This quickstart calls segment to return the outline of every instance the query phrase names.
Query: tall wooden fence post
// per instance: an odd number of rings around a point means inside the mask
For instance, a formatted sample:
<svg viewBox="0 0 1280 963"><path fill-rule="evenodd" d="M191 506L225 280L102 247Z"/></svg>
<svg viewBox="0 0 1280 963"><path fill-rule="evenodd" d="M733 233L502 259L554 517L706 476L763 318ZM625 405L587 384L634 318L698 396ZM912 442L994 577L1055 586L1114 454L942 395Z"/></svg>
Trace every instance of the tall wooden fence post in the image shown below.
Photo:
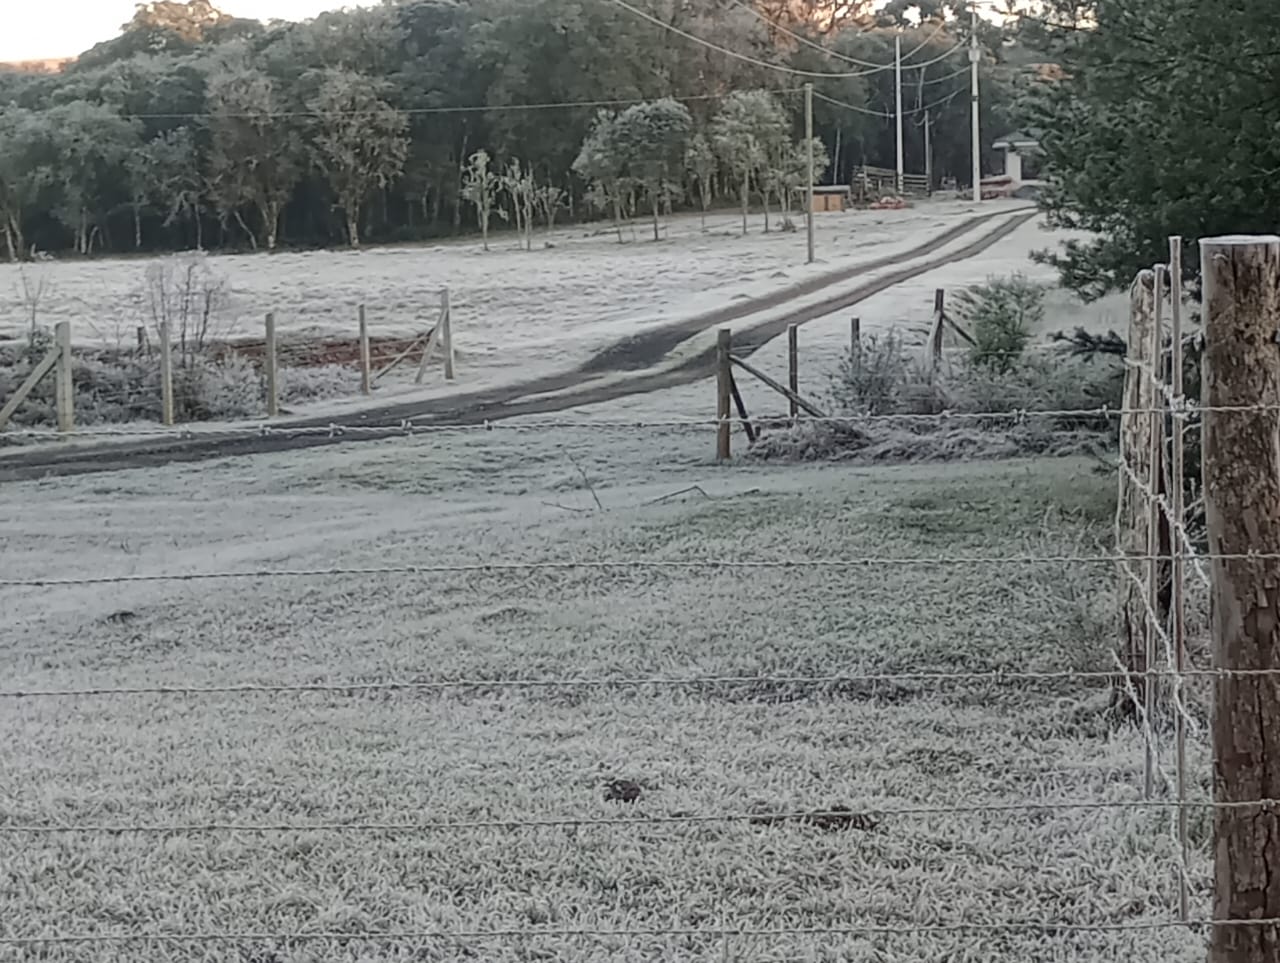
<svg viewBox="0 0 1280 963"><path fill-rule="evenodd" d="M717 434L716 457L718 461L728 460L731 456L731 435L730 408L732 392L731 332L730 328L722 328L718 330L717 343Z"/></svg>
<svg viewBox="0 0 1280 963"><path fill-rule="evenodd" d="M441 337L444 356L445 381L453 381L455 377L455 359L452 335L451 307L450 302L449 291L446 286L441 292L441 322L442 328Z"/></svg>
<svg viewBox="0 0 1280 963"><path fill-rule="evenodd" d="M1280 675L1280 627L1280 475L1280 352L1275 339L1280 326L1280 236L1264 235L1201 239L1205 346L1202 362L1202 449L1206 519L1212 578L1211 605L1215 668L1227 672L1215 679L1214 744L1214 800L1223 805L1215 810L1213 920L1280 919L1280 808L1231 804L1280 799ZM1213 927L1209 963L1273 963L1280 958L1280 928L1274 925L1234 925ZM1262 674L1231 675L1232 670Z"/></svg>
<svg viewBox="0 0 1280 963"><path fill-rule="evenodd" d="M1185 545L1181 535L1185 533L1185 415L1180 411L1174 413L1170 421L1171 430L1169 484L1170 516L1177 529L1171 533L1172 550L1170 604L1175 666L1174 698L1182 700L1186 657ZM1184 398L1184 369L1182 311L1182 237L1169 237L1169 270L1171 281L1170 320L1170 387L1173 399L1180 400ZM1179 804L1177 815L1177 831L1182 867L1189 865L1190 853L1188 811L1185 804L1187 799L1186 715L1175 706L1175 767L1177 800ZM1180 918L1185 921L1190 918L1190 894L1186 877L1181 871L1178 875Z"/></svg>
<svg viewBox="0 0 1280 963"><path fill-rule="evenodd" d="M365 305L361 304L358 309L359 339L359 350L361 382L361 393L367 396L371 393L371 357Z"/></svg>
<svg viewBox="0 0 1280 963"><path fill-rule="evenodd" d="M172 348L169 322L160 322L159 329L160 371L162 411L162 423L167 426L173 425L175 420L173 382L172 357Z"/></svg>
<svg viewBox="0 0 1280 963"><path fill-rule="evenodd" d="M1120 425L1120 457L1127 470L1120 470L1115 528L1116 550L1119 560L1119 654L1127 674L1112 690L1112 710L1137 720L1143 711L1147 666L1147 637L1149 629L1146 566L1137 562L1149 555L1150 501L1144 490L1151 475L1153 421L1149 413L1155 406L1154 384L1145 370L1158 364L1158 359L1152 358L1154 316L1155 282L1152 270L1140 271L1130 288L1130 319L1127 342L1128 348ZM1139 704L1134 706L1132 696L1139 697Z"/></svg>
<svg viewBox="0 0 1280 963"><path fill-rule="evenodd" d="M74 402L73 361L70 322L63 321L55 324L55 342L58 352L55 375L55 405L58 430L65 433L74 432Z"/></svg>
<svg viewBox="0 0 1280 963"><path fill-rule="evenodd" d="M797 324L790 324L787 329L789 369L789 376L788 385L793 395L798 396L799 392L798 328ZM798 417L799 411L796 398L792 396L789 400L789 414L793 420Z"/></svg>
<svg viewBox="0 0 1280 963"><path fill-rule="evenodd" d="M1162 572L1161 549L1162 509L1156 497L1145 498L1147 512L1146 527L1147 533L1145 575L1147 598L1144 606L1146 615L1144 664L1147 675L1143 691L1144 717L1148 721L1144 784L1145 797L1152 798L1158 750L1154 740L1158 685L1157 679L1152 673L1157 663L1158 651L1158 637L1163 621L1159 616L1161 609ZM1165 416L1163 392L1159 390L1163 375L1163 295L1167 272L1163 265L1155 265L1152 270L1154 293L1152 307L1149 355L1150 363L1144 374L1150 383L1148 395L1150 411L1149 459L1147 484L1151 493L1159 493L1162 487Z"/></svg>
<svg viewBox="0 0 1280 963"><path fill-rule="evenodd" d="M278 390L277 345L275 321L274 313L267 313L265 320L265 357L264 361L266 386L266 399L267 415L273 417L279 414Z"/></svg>

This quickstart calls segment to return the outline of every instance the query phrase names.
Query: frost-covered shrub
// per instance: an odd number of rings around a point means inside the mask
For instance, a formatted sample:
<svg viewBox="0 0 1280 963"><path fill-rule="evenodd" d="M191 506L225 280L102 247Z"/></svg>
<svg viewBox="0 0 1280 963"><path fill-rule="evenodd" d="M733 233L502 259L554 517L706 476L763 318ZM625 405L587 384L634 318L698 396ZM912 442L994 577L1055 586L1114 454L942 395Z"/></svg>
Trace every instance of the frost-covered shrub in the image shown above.
<svg viewBox="0 0 1280 963"><path fill-rule="evenodd" d="M360 389L360 375L356 369L339 364L331 364L313 367L285 367L278 370L278 387L281 403L295 404L357 394Z"/></svg>
<svg viewBox="0 0 1280 963"><path fill-rule="evenodd" d="M216 360L200 357L174 372L175 409L179 421L232 420L258 416L265 412L264 391L261 376L250 362L235 354L229 354Z"/></svg>

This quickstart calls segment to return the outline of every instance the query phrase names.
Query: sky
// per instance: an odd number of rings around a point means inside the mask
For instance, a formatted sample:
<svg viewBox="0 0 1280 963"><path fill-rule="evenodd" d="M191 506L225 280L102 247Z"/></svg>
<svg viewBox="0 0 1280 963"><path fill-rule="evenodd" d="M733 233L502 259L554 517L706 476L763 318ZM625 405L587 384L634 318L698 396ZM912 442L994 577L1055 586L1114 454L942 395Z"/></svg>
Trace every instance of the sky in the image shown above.
<svg viewBox="0 0 1280 963"><path fill-rule="evenodd" d="M79 54L99 42L117 35L122 25L132 18L136 0L33 0L14 4L6 12L0 34L0 62L60 58ZM216 5L234 15L248 18L301 20L338 7L360 5L354 0L228 0Z"/></svg>

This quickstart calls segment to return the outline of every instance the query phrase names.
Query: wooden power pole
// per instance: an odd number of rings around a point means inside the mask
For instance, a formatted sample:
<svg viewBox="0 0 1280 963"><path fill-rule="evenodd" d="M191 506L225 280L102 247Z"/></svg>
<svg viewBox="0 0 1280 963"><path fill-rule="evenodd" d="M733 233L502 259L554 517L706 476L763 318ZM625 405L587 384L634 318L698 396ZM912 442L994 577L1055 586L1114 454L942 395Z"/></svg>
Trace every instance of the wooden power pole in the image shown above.
<svg viewBox="0 0 1280 963"><path fill-rule="evenodd" d="M1211 604L1215 668L1226 672L1216 678L1213 726L1215 803L1215 820L1213 919L1234 923L1213 928L1209 963L1273 963L1280 958L1280 926L1248 924L1248 920L1280 919L1280 808L1255 802L1280 799L1280 670L1280 445L1280 236L1204 238L1201 242L1205 344L1202 369L1204 495L1212 577ZM1233 676L1232 670L1254 673Z"/></svg>

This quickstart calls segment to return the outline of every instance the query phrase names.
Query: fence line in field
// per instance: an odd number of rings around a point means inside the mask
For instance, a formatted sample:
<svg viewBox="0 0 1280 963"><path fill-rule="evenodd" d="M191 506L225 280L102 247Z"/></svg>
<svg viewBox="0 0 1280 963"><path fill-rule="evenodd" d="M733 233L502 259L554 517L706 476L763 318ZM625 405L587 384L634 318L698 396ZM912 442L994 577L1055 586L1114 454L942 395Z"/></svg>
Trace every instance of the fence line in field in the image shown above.
<svg viewBox="0 0 1280 963"><path fill-rule="evenodd" d="M911 816L989 816L1076 811L1119 811L1252 809L1271 810L1280 807L1280 800L1218 801L1207 800L1070 800L1034 802L891 806L870 804L857 808L799 811L770 811L590 818L532 818L516 819L251 823L223 822L84 824L0 824L0 835L189 835L245 832L263 834L310 832L396 833L595 828L642 826L684 826L743 823L759 826L773 826L785 823L822 826L846 824L865 832L875 832L872 819Z"/></svg>
<svg viewBox="0 0 1280 963"><path fill-rule="evenodd" d="M260 569L175 573L137 573L97 576L0 579L0 588L69 587L133 583L184 582L377 575L486 574L521 572L611 571L786 570L846 569L871 567L992 566L1019 566L1033 564L1111 564L1137 561L1160 562L1176 557L1168 554L1107 554L1088 555L928 556L871 556L815 559L663 559L641 558L592 560L558 560L391 565L285 569ZM1251 561L1280 560L1280 553L1251 552L1243 554L1200 554L1202 560Z"/></svg>
<svg viewBox="0 0 1280 963"><path fill-rule="evenodd" d="M272 942L285 944L327 942L430 941L534 940L540 938L612 938L625 939L671 937L725 939L794 936L873 936L1005 933L1138 933L1172 929L1246 929L1280 927L1280 918L1230 919L1172 919L1114 922L1067 923L1051 920L983 921L931 924L872 924L819 927L686 927L624 928L568 927L452 930L364 931L158 933L132 934L92 933L54 936L0 937L0 946L30 947L45 945L69 945L159 943L229 943Z"/></svg>
<svg viewBox="0 0 1280 963"><path fill-rule="evenodd" d="M203 428L193 425L181 427L133 425L87 427L59 433L56 429L24 428L0 433L0 439L56 440L69 438L100 439L137 437L188 440L203 438L235 438L312 436L395 437L431 434L473 433L498 431L533 432L552 430L592 430L643 431L657 429L704 430L728 425L736 429L748 424L780 425L793 422L813 426L846 427L865 423L896 424L944 424L948 422L978 422L1005 421L1017 424L1040 418L1121 418L1137 415L1169 415L1169 407L1132 406L1118 407L1103 405L1096 408L1051 409L1022 409L995 411L879 414L863 413L821 417L781 413L742 417L687 419L557 419L485 420L474 423L442 423L426 420L405 419L389 425L370 425L336 422L318 425L256 423L248 426ZM1265 413L1280 410L1280 406L1265 404L1218 406L1199 405L1186 402L1178 411L1181 418L1211 413Z"/></svg>
<svg viewBox="0 0 1280 963"><path fill-rule="evenodd" d="M238 683L211 685L167 685L33 689L0 689L0 699L22 700L150 695L192 696L201 695L343 693L409 691L580 689L664 689L798 685L827 687L854 684L937 684L1045 682L1116 683L1127 675L1122 666L1116 670L1061 670L1040 672L1012 670L937 672L894 672L842 673L823 675L763 675L664 677L469 678L465 679ZM1179 672L1157 669L1143 675L1152 679L1179 678L1222 679L1280 676L1280 669L1196 668Z"/></svg>

